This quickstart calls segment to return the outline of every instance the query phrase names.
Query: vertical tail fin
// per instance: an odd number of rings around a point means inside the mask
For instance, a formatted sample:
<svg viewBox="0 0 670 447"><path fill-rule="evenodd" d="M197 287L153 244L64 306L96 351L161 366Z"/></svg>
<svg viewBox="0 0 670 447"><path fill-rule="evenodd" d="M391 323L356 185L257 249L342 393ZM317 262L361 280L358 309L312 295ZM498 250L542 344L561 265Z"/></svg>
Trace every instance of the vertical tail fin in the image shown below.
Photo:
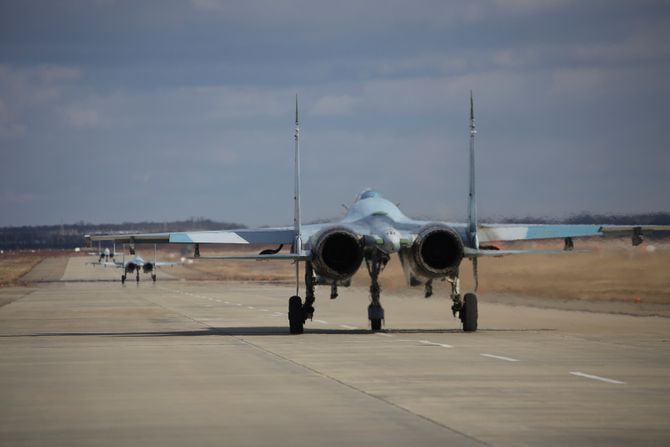
<svg viewBox="0 0 670 447"><path fill-rule="evenodd" d="M299 122L298 97L296 94L295 125L295 151L294 170L295 168L294 179L294 245L293 249L294 253L298 254L302 252L301 218L300 211L300 150L299 139L300 133Z"/></svg>
<svg viewBox="0 0 670 447"><path fill-rule="evenodd" d="M469 185L468 208L468 234L471 247L477 249L479 248L479 243L477 233L477 216L475 182L475 138L476 132L474 114L474 108L473 95L471 90L470 95L470 127L469 156Z"/></svg>
<svg viewBox="0 0 670 447"><path fill-rule="evenodd" d="M294 166L294 231L293 254L302 254L302 248L301 222L300 207L300 150L299 139L300 133L299 122L298 97L296 93L295 118L295 143ZM299 296L300 284L300 264L297 260L295 263L296 285L296 296Z"/></svg>

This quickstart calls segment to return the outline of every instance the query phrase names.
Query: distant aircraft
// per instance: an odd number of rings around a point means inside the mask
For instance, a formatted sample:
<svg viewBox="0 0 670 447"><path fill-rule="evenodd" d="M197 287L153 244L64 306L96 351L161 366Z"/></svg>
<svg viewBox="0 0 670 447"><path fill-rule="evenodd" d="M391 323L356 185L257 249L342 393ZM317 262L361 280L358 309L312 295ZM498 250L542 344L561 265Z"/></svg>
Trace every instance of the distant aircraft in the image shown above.
<svg viewBox="0 0 670 447"><path fill-rule="evenodd" d="M136 273L136 281L139 282L140 278L140 271L142 271L146 274L151 273L151 278L154 282L157 280L156 269L160 267L169 267L178 264L174 262L157 262L154 257L154 261L146 261L141 256L134 254L134 249L130 251L134 256L128 260L125 259L125 254L121 262L116 261L108 262L103 262L99 263L105 267L109 266L124 269L121 279L122 285L126 280L127 274Z"/></svg>
<svg viewBox="0 0 670 447"><path fill-rule="evenodd" d="M92 264L100 264L104 261L109 262L111 258L112 262L116 256L121 254L115 251L115 243L112 251L108 248L102 249L100 243L98 245L98 252L90 252L89 255L95 256L99 256L98 262Z"/></svg>
<svg viewBox="0 0 670 447"><path fill-rule="evenodd" d="M109 240L131 244L146 243L195 244L195 258L219 259L291 260L296 264L296 294L289 299L288 310L290 334L298 334L303 332L305 322L314 316L315 284L331 284L331 298L337 297L337 287L347 283L364 262L371 280L368 318L373 331L380 331L386 314L380 302L381 290L378 278L393 253L398 253L409 286L424 285L426 298L432 294L432 280L444 279L451 285L452 313L460 319L465 332L477 331L478 307L476 293L461 294L459 283L459 268L464 258L473 262L476 292L478 280L477 261L479 257L534 253L555 253L573 249L573 238L610 235L629 235L634 245L641 244L643 234L655 231L670 231L670 226L553 225L501 224L478 224L476 213L475 180L475 125L472 92L470 98L470 125L468 223L458 223L414 220L404 215L397 206L374 190L364 190L348 209L344 218L336 223L302 225L300 203L300 159L298 102L296 97L294 227L253 229L89 236L91 240ZM233 244L280 245L276 250L264 250L256 256L200 256L200 244ZM489 244L496 241L538 240L536 239L564 239L564 250L501 250ZM300 296L300 262L305 262L305 301ZM283 244L291 244L291 253L279 253Z"/></svg>

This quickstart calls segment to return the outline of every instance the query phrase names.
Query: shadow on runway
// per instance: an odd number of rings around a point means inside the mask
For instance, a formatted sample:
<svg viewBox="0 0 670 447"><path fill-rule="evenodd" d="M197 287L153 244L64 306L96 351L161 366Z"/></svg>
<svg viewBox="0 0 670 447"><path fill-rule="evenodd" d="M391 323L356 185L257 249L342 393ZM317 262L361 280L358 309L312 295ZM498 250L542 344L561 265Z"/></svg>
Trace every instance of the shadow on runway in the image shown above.
<svg viewBox="0 0 670 447"><path fill-rule="evenodd" d="M275 327L216 327L194 330L115 332L56 332L29 334L22 334L0 335L0 338L39 337L77 337L82 336L93 337L97 336L108 337L189 337L212 336L231 336L235 337L248 336L291 336L285 326ZM368 335L372 336L378 334L462 334L466 336L472 336L459 329L393 329L374 332L368 329L328 329L306 328L302 336L309 335ZM515 332L541 332L553 331L557 329L481 329L476 333Z"/></svg>

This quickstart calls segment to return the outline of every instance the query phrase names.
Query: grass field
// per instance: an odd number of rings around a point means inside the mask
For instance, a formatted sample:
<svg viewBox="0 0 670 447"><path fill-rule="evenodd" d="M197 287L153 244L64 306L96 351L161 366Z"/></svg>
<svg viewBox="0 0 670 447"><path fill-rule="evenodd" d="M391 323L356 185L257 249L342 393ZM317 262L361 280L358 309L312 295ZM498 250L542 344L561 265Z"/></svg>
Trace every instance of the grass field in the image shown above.
<svg viewBox="0 0 670 447"><path fill-rule="evenodd" d="M18 279L33 269L33 267L47 257L49 253L43 252L38 252L34 253L30 252L9 252L0 255L0 287L3 287L15 284Z"/></svg>
<svg viewBox="0 0 670 447"><path fill-rule="evenodd" d="M651 241L637 247L632 247L629 240L577 240L577 248L589 251L550 255L536 254L479 259L480 283L479 292L496 293L547 298L598 301L628 301L648 303L670 304L670 241ZM218 280L292 282L295 277L295 267L289 262L271 261L257 261L187 260L184 264L168 269L171 275L191 280ZM68 252L39 252L35 253L6 253L0 256L0 286L16 284L17 280L47 256L73 256ZM403 272L395 255L379 278L383 289L396 291L407 290ZM189 256L184 247L172 247L159 248L157 259L164 261L178 261L184 256ZM245 254L257 252L262 248L240 250L239 245L222 250L203 246L202 256L217 254ZM471 262L464 259L461 270L462 291L471 291L473 286ZM352 280L354 286L369 287L369 278L364 264ZM560 243L512 245L503 248L561 248ZM436 296L448 296L448 284L436 280L434 287ZM153 247L138 247L138 253L148 260L153 259ZM407 292L421 297L423 290L418 288Z"/></svg>
<svg viewBox="0 0 670 447"><path fill-rule="evenodd" d="M564 299L633 301L638 300L648 303L670 303L670 245L668 241L646 243L637 247L632 247L629 240L598 240L578 241L576 249L585 249L589 251L560 254L538 254L479 259L480 291ZM280 281L292 281L295 277L295 267L287 262L198 260L184 267L195 280L200 273L202 279ZM397 290L407 287L399 260L394 256L380 277L382 288ZM462 290L469 291L473 286L471 262L464 259L461 270ZM369 278L363 265L353 279L353 286L369 286ZM541 244L514 245L508 248L561 248L560 242L553 245ZM447 296L448 285L437 281L435 285L435 292ZM229 250L226 254L235 254Z"/></svg>

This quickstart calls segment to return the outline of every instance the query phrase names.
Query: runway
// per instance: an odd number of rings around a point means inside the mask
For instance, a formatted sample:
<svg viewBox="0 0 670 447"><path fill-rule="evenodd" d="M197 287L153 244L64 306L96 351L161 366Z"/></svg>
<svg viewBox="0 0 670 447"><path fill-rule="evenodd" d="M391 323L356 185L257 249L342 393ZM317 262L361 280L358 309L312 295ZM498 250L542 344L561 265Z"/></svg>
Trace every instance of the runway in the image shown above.
<svg viewBox="0 0 670 447"><path fill-rule="evenodd" d="M385 331L375 334L367 331L367 291L363 288L342 289L338 300L328 300L328 288L318 288L315 319L307 324L303 336L288 336L287 299L295 291L291 285L184 281L160 272L158 282L113 282L119 271L87 267L85 258L72 258L63 271L48 265L52 275L31 288L0 289L0 329L0 445L220 445L369 446L664 445L670 441L670 319L548 309L488 302L485 293L480 296L480 331L462 334L445 297L424 300L419 293L382 293L387 316Z"/></svg>

